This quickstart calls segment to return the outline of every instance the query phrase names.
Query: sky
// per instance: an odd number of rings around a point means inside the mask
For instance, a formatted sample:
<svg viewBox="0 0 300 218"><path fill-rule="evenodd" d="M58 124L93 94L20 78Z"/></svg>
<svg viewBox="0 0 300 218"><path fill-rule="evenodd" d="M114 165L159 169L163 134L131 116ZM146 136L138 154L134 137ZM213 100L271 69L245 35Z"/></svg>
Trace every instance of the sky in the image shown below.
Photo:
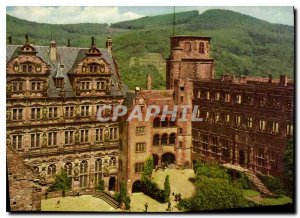
<svg viewBox="0 0 300 218"><path fill-rule="evenodd" d="M140 18L146 16L150 16L162 14L173 13L173 7L156 6L158 7L151 6L149 7L144 6L134 7L130 6L96 7L69 7L65 6L55 7L42 7L38 6L30 7L16 6L18 7L6 7L7 14L23 19L44 23L60 24L81 23L113 23L126 20L130 20ZM200 14L209 9L221 9L230 10L242 13L273 23L285 24L292 26L294 25L294 20L293 7L289 6L249 6L251 7L243 6L230 6L220 7L214 6L210 7L206 6L202 7L191 6L187 7L177 6L175 11L178 12L193 10L198 10Z"/></svg>

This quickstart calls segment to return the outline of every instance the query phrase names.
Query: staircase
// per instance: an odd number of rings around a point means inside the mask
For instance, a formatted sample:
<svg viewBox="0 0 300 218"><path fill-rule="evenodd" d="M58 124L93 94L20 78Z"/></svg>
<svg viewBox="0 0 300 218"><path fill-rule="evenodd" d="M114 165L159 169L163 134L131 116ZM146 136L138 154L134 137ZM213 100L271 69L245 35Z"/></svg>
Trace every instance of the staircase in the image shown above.
<svg viewBox="0 0 300 218"><path fill-rule="evenodd" d="M119 203L108 194L104 192L96 192L96 194L92 196L94 197L99 198L104 201L115 209L116 209L120 207Z"/></svg>
<svg viewBox="0 0 300 218"><path fill-rule="evenodd" d="M274 194L270 192L267 188L255 174L255 173L247 169L243 168L240 166L227 163L222 165L227 168L228 168L244 173L247 177L262 195L273 197L274 195Z"/></svg>
<svg viewBox="0 0 300 218"><path fill-rule="evenodd" d="M274 194L270 192L267 188L261 181L253 172L249 171L245 171L245 174L252 183L253 183L260 193L266 196L274 196Z"/></svg>

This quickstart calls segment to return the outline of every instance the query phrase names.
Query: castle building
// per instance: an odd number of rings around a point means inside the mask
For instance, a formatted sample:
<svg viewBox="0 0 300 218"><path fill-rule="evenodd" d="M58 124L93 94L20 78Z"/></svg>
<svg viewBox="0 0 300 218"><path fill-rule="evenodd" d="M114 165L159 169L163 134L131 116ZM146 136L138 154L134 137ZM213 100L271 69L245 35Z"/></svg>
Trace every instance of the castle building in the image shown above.
<svg viewBox="0 0 300 218"><path fill-rule="evenodd" d="M115 190L117 186L118 158L120 139L119 126L118 122L108 122L104 123L97 120L97 109L102 105L108 104L113 105L120 104L124 98L126 87L121 83L118 67L111 53L112 49L112 41L109 37L106 44L108 49L97 49L93 36L90 48L58 47L55 42L51 41L49 46L31 46L27 34L24 46L8 45L6 53L7 67L7 144L19 152L23 157L26 163L31 165L36 175L45 183L52 183L55 176L63 167L72 179L72 190L95 188L100 179L104 179L107 190Z"/></svg>
<svg viewBox="0 0 300 218"><path fill-rule="evenodd" d="M105 190L117 191L121 181L126 181L128 193L139 191L141 183L141 175L146 157L152 156L156 167L172 164L178 167L191 168L196 160L233 164L258 172L279 176L283 173L283 157L288 139L292 137L293 132L294 82L281 75L280 79L223 75L219 80L214 77L214 61L210 56L210 37L184 36L172 36L171 41L171 54L167 60L166 75L166 90L153 90L151 77L147 76L147 89L143 90L137 87L134 92L130 92L121 80L117 65L112 54L112 38L107 38L106 49L98 49L93 38L90 48L58 47L53 40L49 46L32 46L27 38L24 46L7 45L7 144L19 152L41 180L49 184L53 181L53 176L64 168L72 179L72 190L93 190L102 178L105 182ZM126 106L128 110L126 114L115 121L100 122L97 118L97 112L101 105ZM153 105L160 107L160 113L145 121L148 109ZM176 119L171 112L163 119L162 111L166 106L168 111L174 110L177 105ZM136 108L141 112L142 118L128 119ZM193 120L193 109L198 105L197 116L201 121ZM102 115L110 118L112 110L105 110Z"/></svg>

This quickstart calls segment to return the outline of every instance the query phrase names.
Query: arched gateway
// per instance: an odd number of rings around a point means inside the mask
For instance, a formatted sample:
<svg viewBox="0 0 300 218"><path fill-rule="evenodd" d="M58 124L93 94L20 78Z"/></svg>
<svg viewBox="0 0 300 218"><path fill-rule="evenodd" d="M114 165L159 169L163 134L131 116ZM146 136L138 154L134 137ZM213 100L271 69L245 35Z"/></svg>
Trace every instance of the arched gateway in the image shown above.
<svg viewBox="0 0 300 218"><path fill-rule="evenodd" d="M176 159L174 154L169 152L165 153L164 153L161 158L162 165L163 164L167 165L171 164L174 164Z"/></svg>

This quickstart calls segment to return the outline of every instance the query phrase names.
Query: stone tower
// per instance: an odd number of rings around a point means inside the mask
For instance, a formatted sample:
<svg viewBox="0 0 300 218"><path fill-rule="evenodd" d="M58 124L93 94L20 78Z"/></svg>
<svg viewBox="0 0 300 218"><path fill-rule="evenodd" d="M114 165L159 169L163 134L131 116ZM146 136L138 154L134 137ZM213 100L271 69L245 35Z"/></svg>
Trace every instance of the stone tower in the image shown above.
<svg viewBox="0 0 300 218"><path fill-rule="evenodd" d="M192 36L172 36L171 39L171 54L167 60L166 75L166 85L167 89L174 89L174 81L177 80L182 81L188 79L207 79L214 78L214 73L213 60L210 56L210 37Z"/></svg>

